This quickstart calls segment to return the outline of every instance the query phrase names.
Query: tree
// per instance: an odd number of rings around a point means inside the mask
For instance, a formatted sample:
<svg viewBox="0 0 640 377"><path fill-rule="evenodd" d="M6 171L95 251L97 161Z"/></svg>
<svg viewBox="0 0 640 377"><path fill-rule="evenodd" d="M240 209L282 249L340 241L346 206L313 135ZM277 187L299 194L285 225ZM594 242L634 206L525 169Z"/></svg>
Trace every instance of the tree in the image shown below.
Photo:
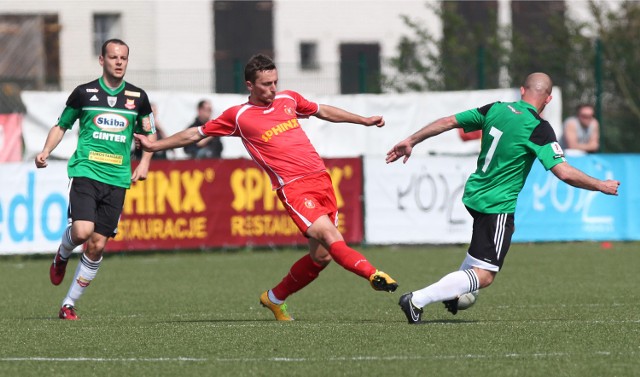
<svg viewBox="0 0 640 377"><path fill-rule="evenodd" d="M442 21L443 27L443 38L439 40L418 20L406 15L400 16L413 34L402 36L397 48L398 55L388 62L393 72L383 78L384 90L398 92L436 90L461 90L497 86L500 63L506 51L501 40L497 25L497 12L495 6L486 6L497 2L467 2L463 5L455 1L443 2L441 7L427 4L427 9L437 14ZM462 13L467 13L478 17L476 22L469 23Z"/></svg>
<svg viewBox="0 0 640 377"><path fill-rule="evenodd" d="M620 8L614 11L604 4L590 1L591 12L595 20L596 32L602 42L602 92L599 99L601 101L600 116L605 151L616 152L640 152L640 146L635 136L638 132L637 128L640 123L640 72L637 68L640 56L640 3L633 1L626 1L620 4Z"/></svg>
<svg viewBox="0 0 640 377"><path fill-rule="evenodd" d="M459 7L461 2L442 2L442 7L426 6L439 16L443 25L443 37L438 40L418 21L408 16L402 16L403 21L412 31L412 35L402 37L398 45L398 55L389 61L390 73L383 78L384 90L396 92L475 89L479 87L479 74L486 75L484 88L494 88L500 85L497 79L499 70L506 68L511 78L510 86L517 87L528 73L539 71L549 73L555 84L562 89L564 116L573 115L578 104L585 103L599 104L596 108L601 125L601 149L605 152L640 152L640 144L635 139L640 118L640 71L636 68L640 58L640 2L626 0L616 9L609 8L606 3L589 0L592 20L580 21L572 19L565 14L563 1L543 2L521 1L512 3L516 27L491 27L492 14L484 15L489 24L477 25L463 17ZM474 67L483 66L485 70L474 77ZM477 54L479 45L492 54Z"/></svg>

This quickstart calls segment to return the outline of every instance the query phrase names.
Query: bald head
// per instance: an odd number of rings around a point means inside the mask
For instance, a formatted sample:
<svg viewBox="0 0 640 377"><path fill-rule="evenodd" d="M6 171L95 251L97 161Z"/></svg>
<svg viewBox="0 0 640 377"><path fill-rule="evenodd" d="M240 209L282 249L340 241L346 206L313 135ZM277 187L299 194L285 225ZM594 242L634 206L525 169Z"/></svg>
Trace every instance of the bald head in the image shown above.
<svg viewBox="0 0 640 377"><path fill-rule="evenodd" d="M531 94L543 96L547 96L551 94L553 84L551 78L547 74L538 72L528 75L523 86L525 89L525 91L531 91Z"/></svg>
<svg viewBox="0 0 640 377"><path fill-rule="evenodd" d="M522 100L531 104L537 108L539 113L541 112L551 99L551 93L553 84L551 78L545 73L536 72L528 75L521 89Z"/></svg>

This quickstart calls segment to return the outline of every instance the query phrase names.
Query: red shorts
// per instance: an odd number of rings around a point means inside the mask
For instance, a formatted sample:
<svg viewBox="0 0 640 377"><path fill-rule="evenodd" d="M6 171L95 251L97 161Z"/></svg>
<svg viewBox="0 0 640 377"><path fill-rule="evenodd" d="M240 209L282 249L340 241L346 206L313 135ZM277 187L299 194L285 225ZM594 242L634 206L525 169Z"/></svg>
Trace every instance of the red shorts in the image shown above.
<svg viewBox="0 0 640 377"><path fill-rule="evenodd" d="M327 172L321 172L294 181L289 183L277 190L277 194L292 219L304 235L308 229L320 216L327 215L337 226L338 214L338 209L335 194L330 176Z"/></svg>

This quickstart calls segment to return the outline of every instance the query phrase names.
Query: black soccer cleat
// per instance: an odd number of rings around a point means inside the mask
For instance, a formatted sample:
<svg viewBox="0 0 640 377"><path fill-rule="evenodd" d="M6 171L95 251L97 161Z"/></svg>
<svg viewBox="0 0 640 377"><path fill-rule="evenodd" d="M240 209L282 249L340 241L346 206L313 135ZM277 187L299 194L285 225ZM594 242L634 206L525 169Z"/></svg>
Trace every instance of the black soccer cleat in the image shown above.
<svg viewBox="0 0 640 377"><path fill-rule="evenodd" d="M423 309L417 307L413 304L411 300L413 295L412 293L406 293L400 297L399 301L399 305L406 316L409 324L422 324L421 318L423 311Z"/></svg>
<svg viewBox="0 0 640 377"><path fill-rule="evenodd" d="M454 298L456 299L446 300L448 301L443 301L443 303L448 311L454 315L456 315L458 311L458 298Z"/></svg>

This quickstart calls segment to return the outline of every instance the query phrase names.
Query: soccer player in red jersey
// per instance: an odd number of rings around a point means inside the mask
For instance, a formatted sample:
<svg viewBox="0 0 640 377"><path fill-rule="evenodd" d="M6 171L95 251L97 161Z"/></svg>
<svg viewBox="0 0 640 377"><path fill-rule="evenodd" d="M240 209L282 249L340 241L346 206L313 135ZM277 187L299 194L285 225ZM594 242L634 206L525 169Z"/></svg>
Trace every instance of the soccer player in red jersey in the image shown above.
<svg viewBox="0 0 640 377"><path fill-rule="evenodd" d="M267 56L260 54L251 57L245 68L245 81L250 94L247 102L227 109L217 118L200 127L187 129L153 143L143 136L136 136L137 142L144 150L150 152L182 147L210 136L239 136L254 161L269 175L273 187L289 214L300 230L309 240L309 253L294 263L289 272L280 283L260 296L260 303L271 310L277 320L292 320L284 300L316 279L321 271L333 260L346 269L369 280L374 290L394 292L398 285L388 274L378 270L360 253L346 245L343 237L337 228L337 205L331 179L322 160L299 124L298 119L313 116L332 122L342 122L381 127L386 124L381 116L363 117L335 107L309 101L294 91L277 92L278 73L274 62Z"/></svg>

